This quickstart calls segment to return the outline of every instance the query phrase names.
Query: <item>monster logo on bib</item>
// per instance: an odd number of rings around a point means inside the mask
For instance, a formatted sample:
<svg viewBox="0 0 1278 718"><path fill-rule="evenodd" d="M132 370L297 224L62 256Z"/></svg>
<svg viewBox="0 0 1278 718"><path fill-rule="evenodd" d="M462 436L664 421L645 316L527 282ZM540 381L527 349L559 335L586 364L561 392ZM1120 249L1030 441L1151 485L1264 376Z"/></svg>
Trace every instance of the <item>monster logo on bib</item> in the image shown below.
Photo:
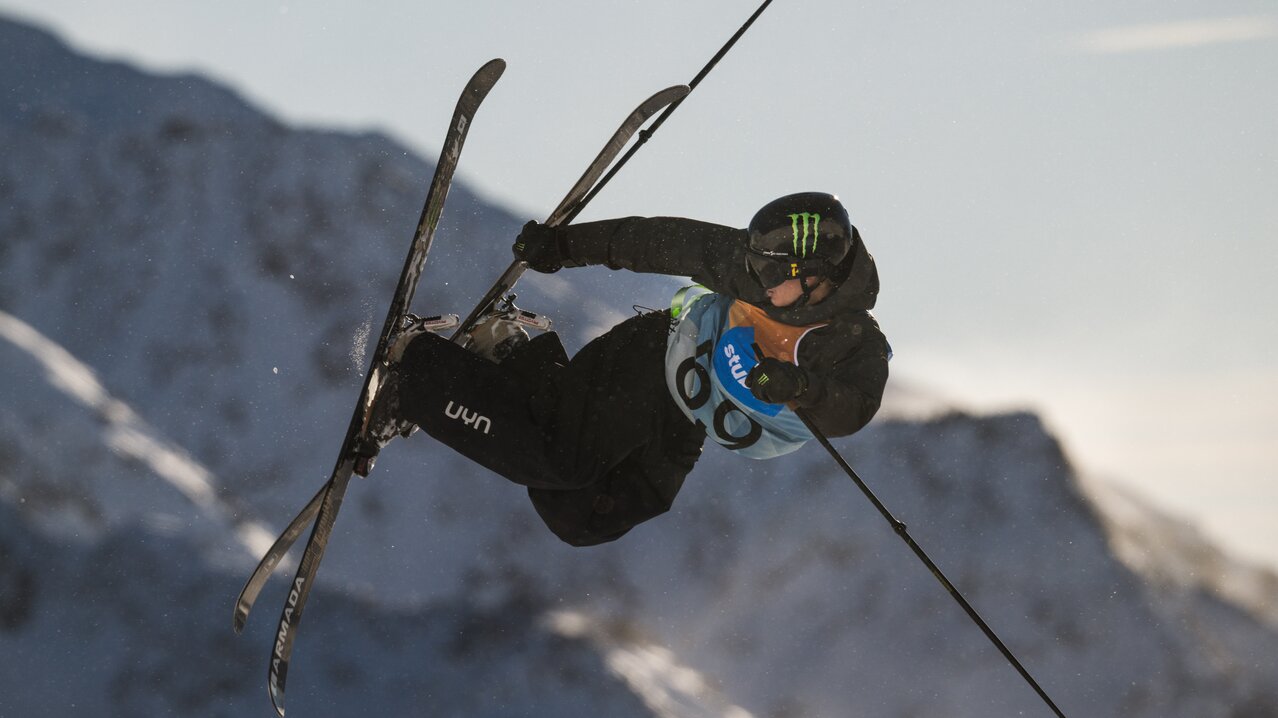
<svg viewBox="0 0 1278 718"><path fill-rule="evenodd" d="M753 347L756 343L754 326L738 326L730 329L722 334L716 346L713 361L713 367L719 381L735 402L744 408L771 417L777 415L784 407L778 404L771 404L756 398L746 386L745 381L750 370L758 363Z"/></svg>

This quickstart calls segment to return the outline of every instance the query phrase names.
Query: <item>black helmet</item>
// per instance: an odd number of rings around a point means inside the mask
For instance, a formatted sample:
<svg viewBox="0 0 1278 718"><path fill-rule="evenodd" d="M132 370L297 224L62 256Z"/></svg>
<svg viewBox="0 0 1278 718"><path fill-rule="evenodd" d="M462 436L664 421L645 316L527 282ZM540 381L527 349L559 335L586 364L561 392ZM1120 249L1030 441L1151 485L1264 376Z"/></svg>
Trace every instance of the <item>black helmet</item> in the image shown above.
<svg viewBox="0 0 1278 718"><path fill-rule="evenodd" d="M854 234L848 213L836 196L827 193L805 192L785 196L768 203L755 214L748 227L749 239L746 260L749 271L764 288L771 288L791 278L833 275L837 266L849 254Z"/></svg>

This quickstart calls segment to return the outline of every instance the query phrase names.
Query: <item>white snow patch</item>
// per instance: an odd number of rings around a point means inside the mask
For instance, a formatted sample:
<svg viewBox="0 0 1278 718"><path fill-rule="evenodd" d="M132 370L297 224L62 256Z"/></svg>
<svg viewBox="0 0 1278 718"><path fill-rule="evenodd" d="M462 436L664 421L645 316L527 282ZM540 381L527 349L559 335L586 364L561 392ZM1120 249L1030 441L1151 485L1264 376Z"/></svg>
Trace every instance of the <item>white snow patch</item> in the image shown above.
<svg viewBox="0 0 1278 718"><path fill-rule="evenodd" d="M1163 512L1121 485L1089 476L1080 476L1080 486L1091 496L1104 522L1108 537L1116 556L1131 569L1160 585L1199 588L1235 605L1243 607L1254 616L1272 626L1278 626L1278 574L1226 554L1205 538L1195 526L1185 519Z"/></svg>
<svg viewBox="0 0 1278 718"><path fill-rule="evenodd" d="M626 319L630 315L605 307L599 306L590 312L584 332L585 336L595 337L604 334Z"/></svg>
<svg viewBox="0 0 1278 718"><path fill-rule="evenodd" d="M664 647L622 640L611 634L590 617L578 611L563 610L549 613L544 619L545 625L554 632L566 637L591 640L603 650L608 667L624 681L658 718L690 718L716 716L723 718L752 718L752 714L742 708L717 700L716 692L699 671L680 664L674 652ZM707 706L707 697L717 706Z"/></svg>
<svg viewBox="0 0 1278 718"><path fill-rule="evenodd" d="M0 336L26 352L42 365L50 384L96 413L106 425L103 430L104 444L119 456L138 461L175 488L203 513L233 527L242 545L253 556L261 555L272 543L269 530L254 522L237 520L235 510L219 498L214 487L215 477L181 448L163 441L128 405L110 395L98 380L92 369L78 360L66 350L18 318L0 310Z"/></svg>
<svg viewBox="0 0 1278 718"><path fill-rule="evenodd" d="M548 275L536 275L536 283L539 288L552 299L558 301L563 302L569 300L577 291L569 280L562 276Z"/></svg>

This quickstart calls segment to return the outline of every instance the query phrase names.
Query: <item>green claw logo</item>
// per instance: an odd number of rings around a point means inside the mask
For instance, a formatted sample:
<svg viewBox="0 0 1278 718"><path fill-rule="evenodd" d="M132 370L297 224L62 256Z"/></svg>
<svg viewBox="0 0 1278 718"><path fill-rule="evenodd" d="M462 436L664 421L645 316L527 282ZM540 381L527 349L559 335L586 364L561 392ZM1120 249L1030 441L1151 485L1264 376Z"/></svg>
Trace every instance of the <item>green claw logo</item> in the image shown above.
<svg viewBox="0 0 1278 718"><path fill-rule="evenodd" d="M803 212L789 215L792 221L793 243L793 255L801 257L808 257L808 249L809 227L811 225L812 249L815 253L819 237L819 226L821 215L814 213ZM802 235L800 235L800 221L802 225Z"/></svg>

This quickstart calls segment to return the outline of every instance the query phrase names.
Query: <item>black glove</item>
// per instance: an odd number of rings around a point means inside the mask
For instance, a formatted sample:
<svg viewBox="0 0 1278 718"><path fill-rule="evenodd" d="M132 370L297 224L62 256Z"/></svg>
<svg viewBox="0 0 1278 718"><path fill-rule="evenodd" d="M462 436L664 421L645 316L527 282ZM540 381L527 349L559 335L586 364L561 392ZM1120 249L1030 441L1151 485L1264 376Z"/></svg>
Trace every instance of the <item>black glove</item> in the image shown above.
<svg viewBox="0 0 1278 718"><path fill-rule="evenodd" d="M809 379L807 373L797 365L770 357L765 357L746 376L746 385L754 396L762 401L774 404L781 404L796 400L809 390Z"/></svg>
<svg viewBox="0 0 1278 718"><path fill-rule="evenodd" d="M543 273L554 273L566 265L560 229L534 221L530 221L523 226L511 249L515 257L528 263L529 267L535 271Z"/></svg>

